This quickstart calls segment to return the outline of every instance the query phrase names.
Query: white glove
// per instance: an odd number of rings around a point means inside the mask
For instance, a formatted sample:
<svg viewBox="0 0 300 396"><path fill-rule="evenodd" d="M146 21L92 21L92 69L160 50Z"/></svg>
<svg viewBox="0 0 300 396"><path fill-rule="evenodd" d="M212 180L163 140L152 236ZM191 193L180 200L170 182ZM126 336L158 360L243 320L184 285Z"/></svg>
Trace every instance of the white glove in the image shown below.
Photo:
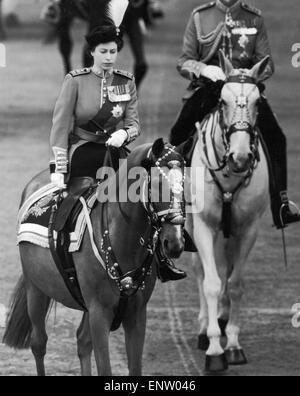
<svg viewBox="0 0 300 396"><path fill-rule="evenodd" d="M192 79L193 79L193 75L195 75L197 79L198 78L199 78L204 67L205 69L206 65L202 63L195 60L189 60L185 62L182 67L182 71L184 71L190 74L189 78Z"/></svg>
<svg viewBox="0 0 300 396"><path fill-rule="evenodd" d="M126 131L121 129L113 133L109 140L107 141L106 145L108 146L112 146L118 148L122 147L125 142L127 141L128 137L128 135Z"/></svg>
<svg viewBox="0 0 300 396"><path fill-rule="evenodd" d="M219 80L225 81L226 79L226 77L223 71L220 67L216 66L209 65L204 68L203 69L201 72L201 76L205 77L215 82Z"/></svg>
<svg viewBox="0 0 300 396"><path fill-rule="evenodd" d="M65 175L61 173L52 173L51 176L51 182L56 185L59 189L66 189L65 179L64 181L64 179Z"/></svg>

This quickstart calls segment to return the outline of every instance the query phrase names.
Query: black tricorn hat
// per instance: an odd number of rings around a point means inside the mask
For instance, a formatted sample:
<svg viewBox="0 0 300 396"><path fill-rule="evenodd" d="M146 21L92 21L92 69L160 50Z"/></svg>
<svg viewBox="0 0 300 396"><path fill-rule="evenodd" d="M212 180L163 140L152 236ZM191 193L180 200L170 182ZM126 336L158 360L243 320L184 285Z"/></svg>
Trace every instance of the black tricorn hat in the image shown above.
<svg viewBox="0 0 300 396"><path fill-rule="evenodd" d="M112 42L117 42L119 52L123 46L123 34L121 26L124 16L128 6L129 0L98 0L103 3L100 5L103 7L101 20L99 21L99 25L90 33L86 36L86 40L90 48L94 48L101 44Z"/></svg>

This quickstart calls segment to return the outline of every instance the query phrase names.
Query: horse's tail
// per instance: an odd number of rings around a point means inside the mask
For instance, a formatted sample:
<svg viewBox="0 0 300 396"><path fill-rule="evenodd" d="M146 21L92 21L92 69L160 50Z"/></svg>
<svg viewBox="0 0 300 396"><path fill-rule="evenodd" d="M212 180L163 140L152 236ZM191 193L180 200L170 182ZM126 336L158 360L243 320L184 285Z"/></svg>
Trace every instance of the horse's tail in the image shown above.
<svg viewBox="0 0 300 396"><path fill-rule="evenodd" d="M22 275L13 293L11 305L7 320L6 329L3 338L3 343L8 346L17 349L28 349L30 345L32 331L32 327L27 308L27 298L25 280Z"/></svg>

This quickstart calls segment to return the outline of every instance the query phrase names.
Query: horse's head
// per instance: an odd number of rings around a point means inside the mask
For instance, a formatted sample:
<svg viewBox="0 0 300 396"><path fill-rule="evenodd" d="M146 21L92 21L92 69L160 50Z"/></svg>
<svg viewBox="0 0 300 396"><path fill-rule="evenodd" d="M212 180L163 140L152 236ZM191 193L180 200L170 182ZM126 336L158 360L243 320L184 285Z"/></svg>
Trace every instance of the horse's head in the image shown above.
<svg viewBox="0 0 300 396"><path fill-rule="evenodd" d="M143 165L146 169L148 173L148 202L145 201L145 207L152 222L159 231L160 245L163 253L170 258L178 258L184 250L183 228L185 221L185 206L184 191L185 163L183 158L176 150L173 146L164 143L162 139L158 139L153 145L148 154L147 159L143 161Z"/></svg>
<svg viewBox="0 0 300 396"><path fill-rule="evenodd" d="M257 141L258 143L257 127L258 105L261 95L257 85L261 80L269 61L269 56L265 57L262 61L255 65L251 70L245 69L235 69L229 60L225 57L224 53L220 50L220 58L221 66L227 78L221 93L220 105L221 121L221 125L224 131L225 143L227 150L226 160L231 170L236 173L240 173L248 171L253 165L257 156Z"/></svg>

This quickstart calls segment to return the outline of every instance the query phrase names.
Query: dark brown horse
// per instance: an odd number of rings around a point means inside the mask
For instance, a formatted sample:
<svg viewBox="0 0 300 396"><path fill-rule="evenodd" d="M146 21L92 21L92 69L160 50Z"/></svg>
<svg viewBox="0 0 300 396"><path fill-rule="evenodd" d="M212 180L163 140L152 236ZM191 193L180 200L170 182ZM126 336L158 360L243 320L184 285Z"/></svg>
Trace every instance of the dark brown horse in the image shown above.
<svg viewBox="0 0 300 396"><path fill-rule="evenodd" d="M90 216L93 227L94 239L98 251L104 256L105 266L98 260L92 247L90 234L86 230L81 250L73 255L79 283L87 309L78 332L78 351L83 375L91 375L91 354L94 350L99 375L112 375L109 351L109 335L120 304L120 298L129 293L127 303L123 306L121 320L124 327L129 371L129 375L142 375L142 356L145 336L146 320L146 306L152 294L157 277L155 251L159 250L168 257L178 258L184 249L183 225L184 217L182 209L184 205L183 186L184 162L180 154L160 139L152 145L142 145L129 154L128 161L121 166L119 172L124 172L124 167L129 168L124 175L128 175L138 167L143 167L142 187L136 187L136 180L124 177L118 183L118 176L111 181L111 186L116 187L118 192L123 189L129 192L135 190L144 197L149 195L149 200L143 198L140 202L113 202L99 203L92 211ZM3 341L7 345L19 349L31 347L36 361L38 375L45 375L44 359L46 352L47 336L44 324L52 299L70 308L81 310L69 293L55 265L49 250L29 243L21 243L19 247L23 270L23 274L15 292ZM28 185L23 195L23 200L27 198L29 193L38 188L44 183L45 174L41 174ZM166 188L171 193L168 202L163 201L161 191ZM119 278L116 266L123 271L124 276ZM102 191L101 185L98 189L98 199Z"/></svg>
<svg viewBox="0 0 300 396"><path fill-rule="evenodd" d="M52 8L52 15L49 15L49 21L53 21L53 33L58 37L59 49L62 56L66 74L72 70L71 57L73 47L73 43L70 32L73 21L77 18L86 21L88 25L87 33L90 33L93 29L99 25L103 11L103 0L58 0ZM123 25L127 34L135 62L134 67L134 72L136 79L137 88L145 76L147 72L148 67L145 54L144 41L144 36L140 22L141 18L145 20L148 8L148 0L130 0L130 2L124 18ZM84 47L83 54L83 65L87 67L91 66L92 58Z"/></svg>

